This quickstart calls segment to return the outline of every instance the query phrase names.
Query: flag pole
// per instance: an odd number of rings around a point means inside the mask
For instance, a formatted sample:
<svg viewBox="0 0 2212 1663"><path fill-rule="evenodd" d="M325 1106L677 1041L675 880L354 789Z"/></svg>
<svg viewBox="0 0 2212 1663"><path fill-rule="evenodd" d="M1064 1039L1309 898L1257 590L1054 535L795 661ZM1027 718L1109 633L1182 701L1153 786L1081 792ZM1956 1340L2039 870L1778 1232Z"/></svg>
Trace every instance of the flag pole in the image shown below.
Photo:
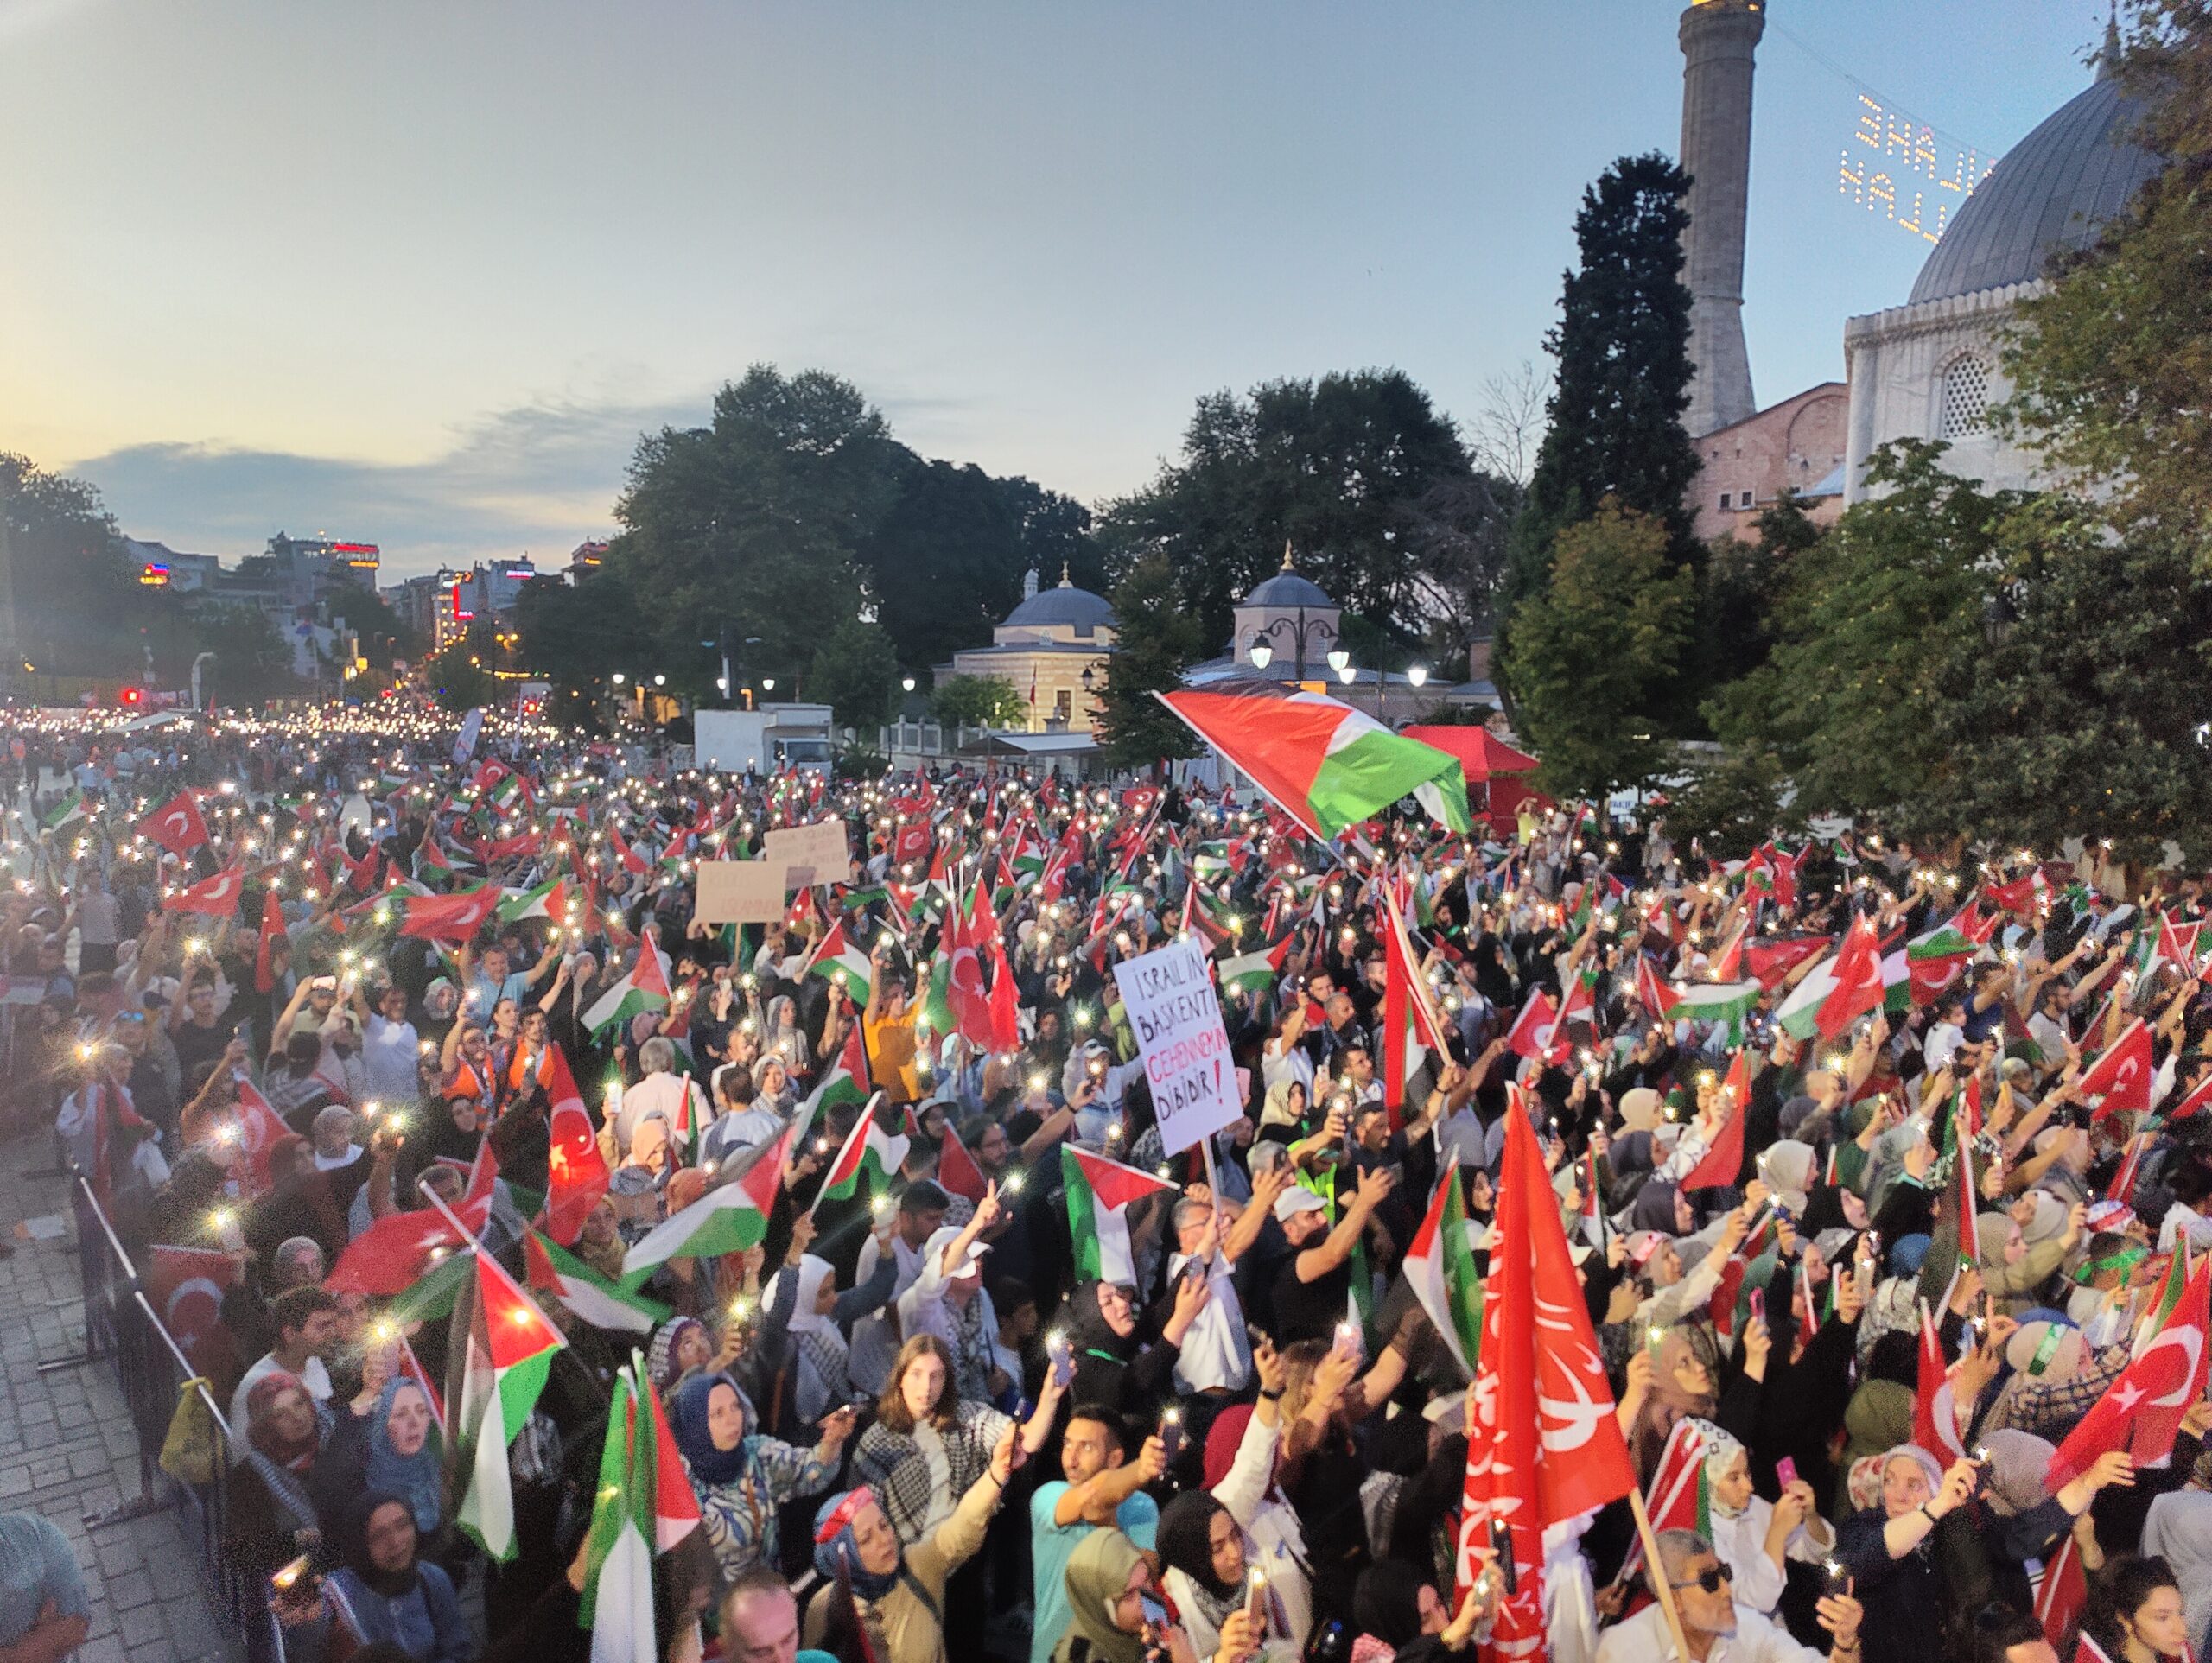
<svg viewBox="0 0 2212 1663"><path fill-rule="evenodd" d="M1628 1496L1645 1558L1651 1573L1650 1580L1673 1641L1676 1658L1686 1659L1691 1655L1665 1564L1661 1555L1640 1486L1631 1486Z"/></svg>
<svg viewBox="0 0 2212 1663"><path fill-rule="evenodd" d="M451 1227L458 1232L480 1258L492 1260L496 1266L496 1258L481 1241L434 1190L425 1187L423 1180L427 1173L417 1177L416 1187L418 1195L430 1202ZM561 1349L567 1349L567 1338L544 1312L527 1286L526 1280L515 1282L517 1289L555 1332Z"/></svg>

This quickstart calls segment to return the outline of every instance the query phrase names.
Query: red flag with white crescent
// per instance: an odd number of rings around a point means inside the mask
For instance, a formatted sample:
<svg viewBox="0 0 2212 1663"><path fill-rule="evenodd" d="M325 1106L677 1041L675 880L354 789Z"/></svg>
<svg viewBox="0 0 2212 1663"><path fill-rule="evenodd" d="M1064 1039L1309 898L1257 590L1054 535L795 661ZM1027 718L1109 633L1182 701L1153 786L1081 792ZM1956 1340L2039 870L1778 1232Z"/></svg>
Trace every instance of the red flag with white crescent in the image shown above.
<svg viewBox="0 0 2212 1663"><path fill-rule="evenodd" d="M188 790L146 816L137 826L136 831L170 853L181 857L212 841L193 793Z"/></svg>

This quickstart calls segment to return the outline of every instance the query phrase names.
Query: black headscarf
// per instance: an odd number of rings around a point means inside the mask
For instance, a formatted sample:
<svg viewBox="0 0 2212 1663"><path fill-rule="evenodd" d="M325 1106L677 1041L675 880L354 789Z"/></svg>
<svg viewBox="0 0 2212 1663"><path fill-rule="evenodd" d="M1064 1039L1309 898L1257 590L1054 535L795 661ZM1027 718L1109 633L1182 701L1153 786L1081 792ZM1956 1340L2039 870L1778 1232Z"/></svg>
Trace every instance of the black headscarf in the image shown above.
<svg viewBox="0 0 2212 1663"><path fill-rule="evenodd" d="M1412 1565L1399 1559L1383 1559L1360 1572L1353 1596L1353 1621L1359 1633L1372 1635L1397 1652L1421 1636L1422 1629L1418 1594L1427 1580Z"/></svg>
<svg viewBox="0 0 2212 1663"><path fill-rule="evenodd" d="M1099 1280L1086 1280L1078 1283L1068 1302L1067 1328L1072 1343L1075 1369L1069 1400L1077 1404L1102 1403L1119 1407L1122 1405L1122 1387L1128 1368L1143 1348L1138 1328L1126 1336L1116 1334L1098 1306ZM1143 1313L1135 1308L1132 1289L1132 1315L1141 1323Z"/></svg>
<svg viewBox="0 0 2212 1663"><path fill-rule="evenodd" d="M370 1590L390 1599L411 1592L418 1582L417 1558L413 1557L404 1571L390 1573L378 1569L370 1556L367 1538L369 1522L378 1508L394 1504L408 1513L410 1525L414 1524L414 1515L406 1500L388 1491L368 1489L353 1498L340 1516L336 1545L342 1560Z"/></svg>
<svg viewBox="0 0 2212 1663"><path fill-rule="evenodd" d="M1238 1585L1219 1582L1213 1571L1211 1531L1212 1516L1226 1510L1211 1493L1202 1490L1186 1490L1176 1495L1160 1513L1156 1528L1156 1547L1164 1564L1181 1571L1217 1602L1230 1604L1241 1598L1243 1591Z"/></svg>

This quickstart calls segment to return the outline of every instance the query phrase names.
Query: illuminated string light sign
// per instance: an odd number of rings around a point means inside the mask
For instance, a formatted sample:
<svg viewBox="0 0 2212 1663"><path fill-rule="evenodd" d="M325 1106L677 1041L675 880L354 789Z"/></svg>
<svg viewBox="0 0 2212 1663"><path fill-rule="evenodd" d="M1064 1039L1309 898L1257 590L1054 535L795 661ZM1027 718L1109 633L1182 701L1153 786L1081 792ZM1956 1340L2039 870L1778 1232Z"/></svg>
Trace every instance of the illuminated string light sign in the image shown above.
<svg viewBox="0 0 2212 1663"><path fill-rule="evenodd" d="M1861 92L1856 125L1841 155L1839 190L1860 207L1930 243L1939 241L1955 209L1986 180L1996 162L1982 158L1975 149L1943 143L1932 128Z"/></svg>

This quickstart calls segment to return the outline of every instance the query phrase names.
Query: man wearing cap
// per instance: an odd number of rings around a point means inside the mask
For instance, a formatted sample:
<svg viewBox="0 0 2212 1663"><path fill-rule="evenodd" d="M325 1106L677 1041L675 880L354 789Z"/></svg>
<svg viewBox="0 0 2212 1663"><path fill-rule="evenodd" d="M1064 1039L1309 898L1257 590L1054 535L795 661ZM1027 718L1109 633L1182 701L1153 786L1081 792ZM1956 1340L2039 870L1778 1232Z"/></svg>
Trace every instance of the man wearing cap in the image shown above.
<svg viewBox="0 0 2212 1663"><path fill-rule="evenodd" d="M1390 1193L1395 1181L1388 1168L1363 1172L1333 1230L1327 1222L1328 1203L1299 1184L1286 1190L1274 1203L1274 1214L1294 1253L1276 1274L1272 1301L1277 1344L1285 1346L1302 1340L1331 1338L1347 1311L1351 1278L1351 1254L1376 1207Z"/></svg>
<svg viewBox="0 0 2212 1663"><path fill-rule="evenodd" d="M982 1286L982 1255L990 1248L978 1239L998 1222L1002 1211L994 1183L964 1227L941 1226L929 1235L921 1252L921 1268L911 1285L896 1298L904 1340L927 1333L942 1341L954 1359L956 1383L960 1398L978 1402L990 1402L991 1341L998 1328L991 1297Z"/></svg>

